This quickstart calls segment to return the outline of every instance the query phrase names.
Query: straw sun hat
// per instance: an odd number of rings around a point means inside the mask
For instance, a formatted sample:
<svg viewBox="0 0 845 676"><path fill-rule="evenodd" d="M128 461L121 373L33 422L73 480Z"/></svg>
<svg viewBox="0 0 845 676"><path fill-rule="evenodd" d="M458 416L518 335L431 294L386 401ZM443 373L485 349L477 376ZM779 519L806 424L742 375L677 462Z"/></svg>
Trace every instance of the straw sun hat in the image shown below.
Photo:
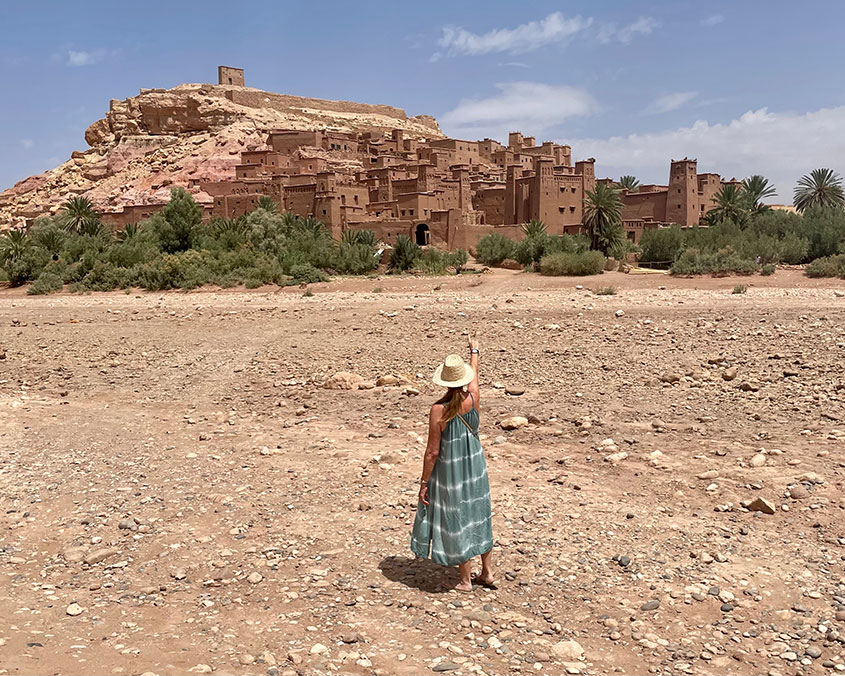
<svg viewBox="0 0 845 676"><path fill-rule="evenodd" d="M458 354L451 354L445 357L444 362L437 367L434 373L433 382L437 385L450 388L457 388L464 387L472 381L475 375L474 371Z"/></svg>

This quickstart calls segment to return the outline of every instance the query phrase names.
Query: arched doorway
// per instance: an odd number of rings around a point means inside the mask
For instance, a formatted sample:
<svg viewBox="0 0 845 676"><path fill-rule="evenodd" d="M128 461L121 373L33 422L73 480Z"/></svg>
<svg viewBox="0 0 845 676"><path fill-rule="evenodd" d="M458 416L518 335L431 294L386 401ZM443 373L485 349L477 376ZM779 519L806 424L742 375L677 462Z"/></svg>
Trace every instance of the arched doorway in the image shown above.
<svg viewBox="0 0 845 676"><path fill-rule="evenodd" d="M415 240L418 245L423 246L430 244L430 231L428 225L423 223L421 223L416 226L415 235Z"/></svg>

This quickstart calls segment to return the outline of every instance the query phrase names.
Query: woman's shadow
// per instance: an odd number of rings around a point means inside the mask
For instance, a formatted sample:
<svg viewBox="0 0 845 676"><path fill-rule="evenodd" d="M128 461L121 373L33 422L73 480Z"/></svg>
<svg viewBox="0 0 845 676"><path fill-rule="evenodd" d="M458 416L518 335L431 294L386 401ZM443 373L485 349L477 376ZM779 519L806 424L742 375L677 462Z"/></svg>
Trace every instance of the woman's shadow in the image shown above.
<svg viewBox="0 0 845 676"><path fill-rule="evenodd" d="M392 581L398 582L410 588L415 588L427 593L445 593L454 588L460 580L457 569L441 566L428 559L420 559L403 556L389 556L380 561L379 568L385 577Z"/></svg>

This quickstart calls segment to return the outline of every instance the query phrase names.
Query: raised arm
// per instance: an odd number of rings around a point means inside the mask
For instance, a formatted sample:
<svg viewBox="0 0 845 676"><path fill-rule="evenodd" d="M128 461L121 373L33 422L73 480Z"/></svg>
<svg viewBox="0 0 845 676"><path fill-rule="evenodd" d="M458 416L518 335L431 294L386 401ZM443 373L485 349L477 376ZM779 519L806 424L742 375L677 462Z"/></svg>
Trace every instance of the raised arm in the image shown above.
<svg viewBox="0 0 845 676"><path fill-rule="evenodd" d="M478 340L469 336L470 360L470 366L473 368L475 375L473 379L468 385L468 390L473 396L475 408L478 408L480 399L479 378L479 357L480 345Z"/></svg>
<svg viewBox="0 0 845 676"><path fill-rule="evenodd" d="M422 474L420 484L419 499L424 505L428 506L428 482L439 454L441 433L441 420L443 413L443 405L436 404L431 407L429 422L428 440L425 452Z"/></svg>

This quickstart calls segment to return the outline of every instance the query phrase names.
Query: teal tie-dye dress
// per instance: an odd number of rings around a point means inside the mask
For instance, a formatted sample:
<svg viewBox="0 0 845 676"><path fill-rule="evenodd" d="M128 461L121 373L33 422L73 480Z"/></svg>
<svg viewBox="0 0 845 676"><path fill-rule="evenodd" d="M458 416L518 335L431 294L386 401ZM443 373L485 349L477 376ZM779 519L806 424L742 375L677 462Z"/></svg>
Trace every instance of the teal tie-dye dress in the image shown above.
<svg viewBox="0 0 845 676"><path fill-rule="evenodd" d="M429 480L429 506L419 501L411 539L411 549L418 557L430 559L443 566L454 566L492 549L491 503L486 462L481 444L477 436L479 417L478 411L474 408L461 415L473 432L457 417L447 423L441 435L440 452Z"/></svg>

